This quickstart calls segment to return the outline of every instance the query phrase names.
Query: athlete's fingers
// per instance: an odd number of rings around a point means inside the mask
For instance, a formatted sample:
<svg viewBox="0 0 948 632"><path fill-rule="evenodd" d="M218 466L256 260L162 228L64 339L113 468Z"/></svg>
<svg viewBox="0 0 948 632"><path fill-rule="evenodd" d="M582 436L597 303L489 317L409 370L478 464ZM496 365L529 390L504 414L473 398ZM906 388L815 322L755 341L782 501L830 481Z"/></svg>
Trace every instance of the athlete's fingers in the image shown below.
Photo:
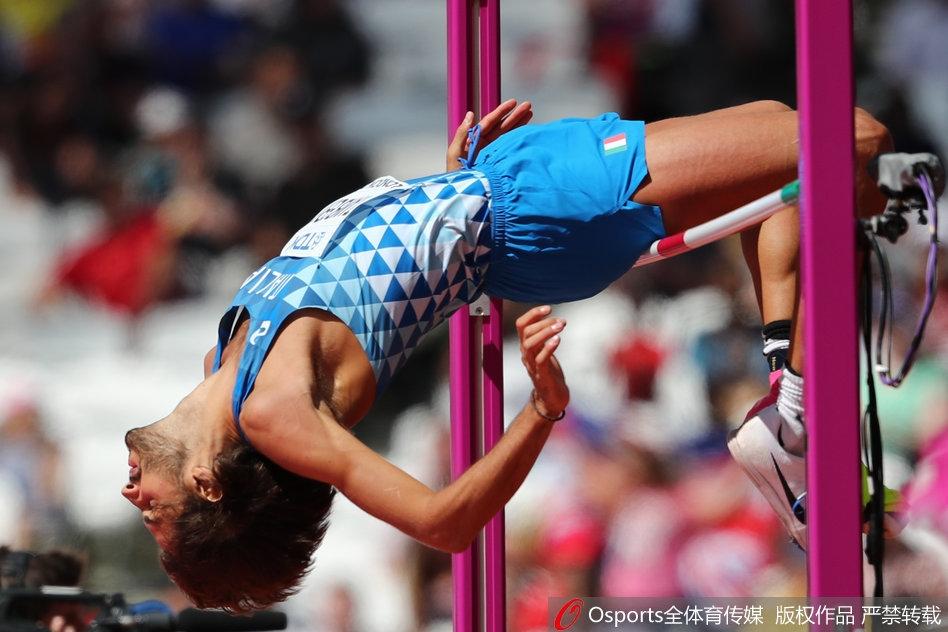
<svg viewBox="0 0 948 632"><path fill-rule="evenodd" d="M550 306L542 305L529 310L517 319L516 324L520 341L521 359L533 384L537 398L548 411L563 411L569 402L569 390L566 385L562 369L554 354L562 339L561 334L566 325L565 319L550 316L551 310Z"/></svg>
<svg viewBox="0 0 948 632"><path fill-rule="evenodd" d="M550 368L544 364L558 346L561 339L560 334L562 327L555 329L551 327L546 327L530 339L521 343L521 352L522 360L532 377L539 377L541 372Z"/></svg>
<svg viewBox="0 0 948 632"><path fill-rule="evenodd" d="M559 334L547 339L540 351L536 356L534 363L538 369L545 366L544 365L553 355L561 340Z"/></svg>
<svg viewBox="0 0 948 632"><path fill-rule="evenodd" d="M523 346L529 335L527 329L536 323L538 319L542 320L547 313L544 309L535 308L522 316L517 322L518 337L521 345L521 349L522 353L524 350Z"/></svg>
<svg viewBox="0 0 948 632"><path fill-rule="evenodd" d="M532 109L532 105L528 100L517 105L501 122L498 135L500 135L525 124L530 121L533 115Z"/></svg>
<svg viewBox="0 0 948 632"><path fill-rule="evenodd" d="M548 305L542 305L533 308L527 311L516 320L516 327L518 331L518 335L522 333L523 329L531 323L545 316L551 312L551 307Z"/></svg>
<svg viewBox="0 0 948 632"><path fill-rule="evenodd" d="M505 133L528 122L532 117L532 104L528 102L517 104L515 100L509 100L500 106L482 120L481 124L481 142L485 146Z"/></svg>
<svg viewBox="0 0 948 632"><path fill-rule="evenodd" d="M536 355L533 365L528 367L529 374L539 400L543 402L546 411L563 411L569 403L569 390L566 384L562 369L554 354L562 339L558 334L546 342L542 347L540 353Z"/></svg>
<svg viewBox="0 0 948 632"><path fill-rule="evenodd" d="M466 139L467 141L467 132L471 127L474 122L474 112L468 112L461 121L461 123L458 127L457 131L454 132L454 137L451 141L451 147L455 147L459 148L463 146Z"/></svg>
<svg viewBox="0 0 948 632"><path fill-rule="evenodd" d="M563 330L567 323L561 319L545 319L545 320L535 324L525 329L523 337L521 339L521 346L525 349L532 349L543 343ZM528 331L530 327L534 327L533 331Z"/></svg>
<svg viewBox="0 0 948 632"><path fill-rule="evenodd" d="M459 159L466 153L465 149L465 145L467 141L467 133L473 123L474 116L472 112L468 112L457 129L454 137L448 147L446 157L446 171L450 172L460 168L460 164Z"/></svg>
<svg viewBox="0 0 948 632"><path fill-rule="evenodd" d="M482 135L489 135L494 129L502 120L506 116L516 108L517 104L516 99L508 99L499 105L489 113L482 117L479 123Z"/></svg>
<svg viewBox="0 0 948 632"><path fill-rule="evenodd" d="M523 352L523 362L532 375L538 374L547 368L544 363L559 345L562 338L557 332L546 338L538 341L537 344ZM548 345L553 345L551 349Z"/></svg>
<svg viewBox="0 0 948 632"><path fill-rule="evenodd" d="M551 325L555 322L564 319L559 317L550 316L527 324L522 328L522 337L529 337L544 327Z"/></svg>
<svg viewBox="0 0 948 632"><path fill-rule="evenodd" d="M480 120L480 146L486 146L501 135L526 123L532 118L532 104L528 101L518 104L517 99L509 99L498 106ZM474 117L472 112L468 112L456 131L455 135L448 147L446 167L449 172L458 168L458 159L468 153L471 143L468 133L473 124Z"/></svg>

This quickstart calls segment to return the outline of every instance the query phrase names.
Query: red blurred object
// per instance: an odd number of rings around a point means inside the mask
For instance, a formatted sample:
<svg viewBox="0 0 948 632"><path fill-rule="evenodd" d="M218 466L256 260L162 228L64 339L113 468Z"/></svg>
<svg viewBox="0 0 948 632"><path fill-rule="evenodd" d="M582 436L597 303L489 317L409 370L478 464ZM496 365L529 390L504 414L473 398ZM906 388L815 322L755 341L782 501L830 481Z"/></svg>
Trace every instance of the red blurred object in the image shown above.
<svg viewBox="0 0 948 632"><path fill-rule="evenodd" d="M653 396L655 378L665 356L664 349L640 337L633 337L629 342L615 350L610 359L610 366L624 377L626 385L628 398L636 400L650 400Z"/></svg>
<svg viewBox="0 0 948 632"><path fill-rule="evenodd" d="M154 211L149 210L118 226L110 229L73 253L66 255L56 268L55 281L58 285L70 289L91 300L100 302L117 311L137 316L161 295L165 284L160 273L171 246Z"/></svg>
<svg viewBox="0 0 948 632"><path fill-rule="evenodd" d="M589 513L581 509L567 514L558 514L546 524L540 537L539 552L541 563L549 567L586 568L594 564L601 553L605 543L605 527Z"/></svg>
<svg viewBox="0 0 948 632"><path fill-rule="evenodd" d="M559 597L569 594L569 586L567 582L549 572L540 572L530 578L513 597L511 611L511 628L513 632L530 632L548 629L549 605L548 600L552 597Z"/></svg>
<svg viewBox="0 0 948 632"><path fill-rule="evenodd" d="M944 429L927 441L920 451L920 458L913 478L905 487L903 491L904 510L908 512L909 521L919 521L927 524L948 536L948 427Z"/></svg>

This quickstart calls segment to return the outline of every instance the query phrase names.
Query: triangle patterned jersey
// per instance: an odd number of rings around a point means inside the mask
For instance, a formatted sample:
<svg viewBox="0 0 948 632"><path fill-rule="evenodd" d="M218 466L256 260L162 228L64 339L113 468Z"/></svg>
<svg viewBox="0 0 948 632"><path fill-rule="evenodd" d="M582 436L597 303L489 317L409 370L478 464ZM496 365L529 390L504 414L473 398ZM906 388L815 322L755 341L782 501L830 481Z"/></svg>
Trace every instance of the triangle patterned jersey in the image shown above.
<svg viewBox="0 0 948 632"><path fill-rule="evenodd" d="M492 296L524 302L566 302L593 296L626 271L654 240L665 236L661 208L635 202L631 197L647 176L643 122L622 120L613 112L591 119L568 119L514 129L487 145L467 169L404 181L385 176L328 205L290 239L279 257L270 260L246 279L220 323L215 371L219 366L221 354L245 310L251 322L233 396L235 420L282 325L295 310L317 307L336 316L354 332L374 370L377 393L382 391L422 337L458 309L485 292Z"/></svg>
<svg viewBox="0 0 948 632"><path fill-rule="evenodd" d="M368 356L377 381L377 392L381 392L424 335L480 293L490 254L489 184L483 173L467 169L403 182L384 177L362 190L370 193L345 197L357 202L330 225L325 243L309 252L320 256L299 256L311 243L306 226L291 239L280 256L268 261L245 280L221 321L214 370L220 367L221 354L245 309L250 321L247 342L238 370L232 405L237 419L243 402L253 389L253 382L283 322L293 313L303 308L318 308L333 314L351 329ZM340 206L339 200L317 214L311 225ZM384 179L386 186L371 188Z"/></svg>

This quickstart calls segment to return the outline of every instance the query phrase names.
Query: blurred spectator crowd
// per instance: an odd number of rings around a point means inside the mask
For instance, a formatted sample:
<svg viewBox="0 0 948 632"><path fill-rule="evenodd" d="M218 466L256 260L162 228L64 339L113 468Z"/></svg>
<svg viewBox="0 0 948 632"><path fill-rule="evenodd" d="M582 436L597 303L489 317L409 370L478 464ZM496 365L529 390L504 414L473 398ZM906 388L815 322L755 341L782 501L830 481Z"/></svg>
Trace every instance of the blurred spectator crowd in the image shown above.
<svg viewBox="0 0 948 632"><path fill-rule="evenodd" d="M0 261L37 257L28 284L0 279L2 310L36 321L82 297L68 335L81 338L94 314L107 310L131 333L114 366L147 362L149 326L194 328L187 306L223 313L212 271L223 262L239 280L255 263L276 255L288 236L322 206L376 176L369 166L385 162L374 142L350 143L359 111L386 112L392 82L390 61L409 52L423 64L443 57L443 4L434 0L10 0L0 3L0 145L5 183L0 206ZM691 597L797 596L805 593L804 558L725 452L724 437L768 386L755 299L736 244L727 242L627 275L602 296L558 309L571 325L559 352L572 390L572 404L507 513L509 622L513 631L546 630L548 595ZM795 100L792 3L775 0L574 0L548 4L531 29L529 0L505 0L505 94L520 98L556 94L557 105L535 102L539 120L556 107L587 107L590 91L574 87L594 80L605 108L650 121L760 99ZM11 377L0 387L0 544L28 547L70 546L90 551L93 588L162 591L148 537L119 544L75 510L68 478L95 454L65 458L62 452L93 430L59 416L41 384ZM418 546L339 499L330 533L306 587L285 606L299 630L449 630L452 601L449 556ZM937 303L916 368L903 388L880 393L889 485L903 487L911 502L909 529L888 550L889 595L947 596L948 579L948 266L942 261ZM948 152L948 1L856 1L857 100L890 127L899 150ZM446 347L444 334L424 345L378 406L385 416L368 420L363 437L416 477L435 487L448 481ZM923 293L923 231L918 230L889 251L897 280L895 349L906 348ZM506 353L506 405L511 419L530 392L513 346ZM29 329L30 341L0 352L0 369L32 364L28 350L50 344L42 325ZM169 360L197 367L217 328L213 317L201 323L204 346ZM36 240L16 241L2 227L24 225L24 214L37 218ZM418 88L425 101L443 101L443 75ZM131 511L108 528L142 532ZM113 489L102 491L117 497L124 470L116 459ZM168 410L178 401L169 392L168 379L160 401ZM407 34L399 14L421 22ZM124 427L143 421L131 406ZM394 114L381 123L397 131L401 121ZM418 175L406 159L401 176ZM84 217L79 237L68 228ZM509 304L511 323L522 307Z"/></svg>
<svg viewBox="0 0 948 632"><path fill-rule="evenodd" d="M90 200L102 214L102 225L93 238L62 254L52 278L39 299L46 302L68 289L135 316L157 301L201 294L206 261L236 243L247 243L259 259L272 256L289 232L324 204L362 184L366 175L359 158L332 146L321 117L323 104L340 88L362 84L369 74L370 49L344 7L333 2L236 2L117 0L13 2L3 4L2 112L0 116L0 139L19 192L38 196L55 212L72 199Z"/></svg>

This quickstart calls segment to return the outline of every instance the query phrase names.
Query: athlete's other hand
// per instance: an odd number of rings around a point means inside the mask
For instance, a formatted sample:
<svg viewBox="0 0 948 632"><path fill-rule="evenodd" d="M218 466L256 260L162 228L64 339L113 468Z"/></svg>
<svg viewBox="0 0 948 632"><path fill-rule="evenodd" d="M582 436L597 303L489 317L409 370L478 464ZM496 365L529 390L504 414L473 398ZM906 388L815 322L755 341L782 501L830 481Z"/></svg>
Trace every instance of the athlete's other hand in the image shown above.
<svg viewBox="0 0 948 632"><path fill-rule="evenodd" d="M502 103L491 112L482 118L479 124L481 129L478 145L479 150L503 134L527 123L532 117L532 105L528 100L518 104L517 99L511 99ZM460 168L459 158L466 157L470 146L470 140L467 135L469 129L473 126L474 118L472 111L468 113L457 129L455 136L448 147L446 168L449 172Z"/></svg>
<svg viewBox="0 0 948 632"><path fill-rule="evenodd" d="M550 417L558 416L566 407L569 401L569 390L566 384L562 369L554 354L560 342L561 335L567 323L564 319L551 316L551 306L540 306L532 309L517 319L516 323L523 362L533 383L537 396L536 405L541 412Z"/></svg>

